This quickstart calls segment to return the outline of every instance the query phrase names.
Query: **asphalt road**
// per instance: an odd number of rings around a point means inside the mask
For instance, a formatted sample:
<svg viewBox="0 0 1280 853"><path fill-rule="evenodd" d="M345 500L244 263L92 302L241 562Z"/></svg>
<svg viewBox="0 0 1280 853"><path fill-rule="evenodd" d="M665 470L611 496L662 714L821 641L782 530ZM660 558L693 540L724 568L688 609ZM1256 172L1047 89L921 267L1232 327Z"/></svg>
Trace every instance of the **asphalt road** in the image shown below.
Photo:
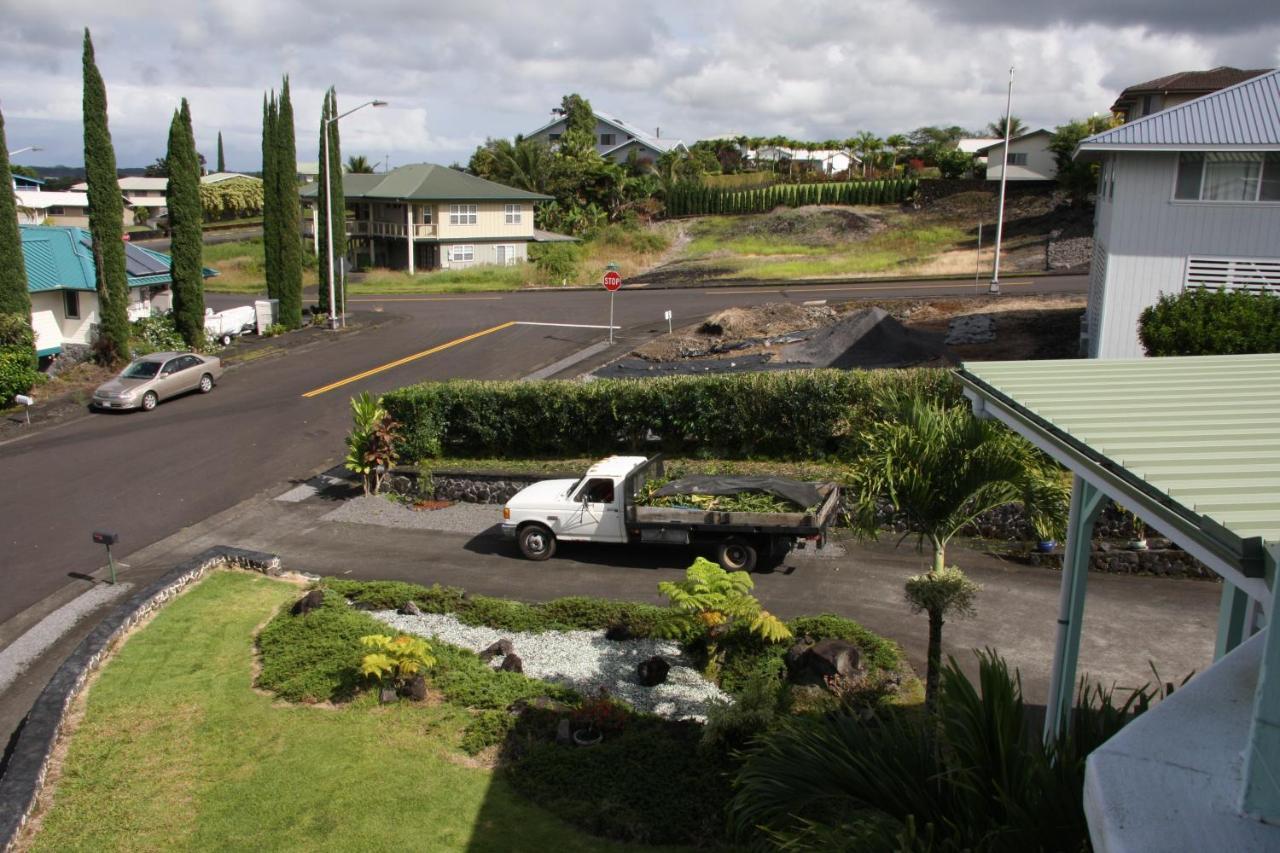
<svg viewBox="0 0 1280 853"><path fill-rule="evenodd" d="M608 296L602 291L544 291L466 295L362 297L350 301L351 311L395 313L396 320L366 331L336 335L332 342L231 368L213 394L166 401L152 413L94 414L0 445L0 466L7 487L0 496L0 579L0 625L68 584L75 573L90 573L105 563L102 547L92 544L91 531L102 528L120 533L119 552L127 554L218 513L269 487L302 477L339 462L349 421L348 398L361 391L379 393L414 382L450 378L517 379L603 339L603 329L515 323L604 325L608 319ZM975 292L971 283L897 282L853 285L624 291L617 296L618 343L596 359L611 359L650 335L665 331L664 310L672 310L677 327L725 306L771 301L964 294ZM1085 276L1008 280L1006 293L1085 291ZM247 302L244 297L212 297L214 308Z"/></svg>

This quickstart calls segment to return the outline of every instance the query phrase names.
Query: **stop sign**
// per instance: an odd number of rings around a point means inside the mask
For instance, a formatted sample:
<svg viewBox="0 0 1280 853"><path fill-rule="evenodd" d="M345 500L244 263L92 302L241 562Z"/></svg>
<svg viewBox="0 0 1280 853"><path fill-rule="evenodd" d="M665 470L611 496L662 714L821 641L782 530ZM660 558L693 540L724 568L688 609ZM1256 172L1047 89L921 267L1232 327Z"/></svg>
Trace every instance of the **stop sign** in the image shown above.
<svg viewBox="0 0 1280 853"><path fill-rule="evenodd" d="M607 291L616 291L621 288L622 281L621 277L617 271L607 271L603 278L603 284Z"/></svg>

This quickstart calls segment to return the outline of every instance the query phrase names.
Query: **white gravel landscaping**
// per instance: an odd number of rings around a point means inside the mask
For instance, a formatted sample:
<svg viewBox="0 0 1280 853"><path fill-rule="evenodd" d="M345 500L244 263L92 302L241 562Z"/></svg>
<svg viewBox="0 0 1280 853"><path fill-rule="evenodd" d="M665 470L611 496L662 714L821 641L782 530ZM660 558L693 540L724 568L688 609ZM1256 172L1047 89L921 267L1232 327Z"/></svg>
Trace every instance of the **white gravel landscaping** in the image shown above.
<svg viewBox="0 0 1280 853"><path fill-rule="evenodd" d="M542 633L511 632L464 624L450 614L403 615L391 609L369 614L396 629L478 652L500 639L510 639L528 677L568 686L585 696L604 686L610 695L631 704L637 711L654 713L667 718L705 720L708 703L713 699L728 700L729 696L703 677L673 641L657 639L607 640L603 631L549 631ZM665 683L646 688L638 682L637 664L655 655L660 655L672 665ZM501 655L491 662L496 669L502 662Z"/></svg>

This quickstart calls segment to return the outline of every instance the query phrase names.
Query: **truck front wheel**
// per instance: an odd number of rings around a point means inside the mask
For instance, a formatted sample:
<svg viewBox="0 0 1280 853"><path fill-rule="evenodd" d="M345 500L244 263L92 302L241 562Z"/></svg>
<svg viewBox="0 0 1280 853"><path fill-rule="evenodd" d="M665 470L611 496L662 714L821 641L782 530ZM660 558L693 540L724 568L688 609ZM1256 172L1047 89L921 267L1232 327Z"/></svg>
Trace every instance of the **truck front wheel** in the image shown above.
<svg viewBox="0 0 1280 853"><path fill-rule="evenodd" d="M554 556L556 545L555 536L550 530L540 524L530 524L520 530L518 536L518 544L523 556L533 561L544 561Z"/></svg>
<svg viewBox="0 0 1280 853"><path fill-rule="evenodd" d="M741 537L729 537L718 544L717 551L717 561L721 567L730 572L740 571L751 572L756 566L758 555L755 544Z"/></svg>

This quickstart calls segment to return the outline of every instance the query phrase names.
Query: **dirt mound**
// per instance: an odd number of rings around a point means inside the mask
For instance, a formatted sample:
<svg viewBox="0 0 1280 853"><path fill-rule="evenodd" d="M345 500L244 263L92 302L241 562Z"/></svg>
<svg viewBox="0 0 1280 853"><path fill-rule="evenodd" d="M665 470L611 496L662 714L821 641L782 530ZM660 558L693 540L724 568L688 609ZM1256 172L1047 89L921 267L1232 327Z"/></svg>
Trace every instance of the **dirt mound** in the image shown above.
<svg viewBox="0 0 1280 853"><path fill-rule="evenodd" d="M850 313L837 322L814 331L806 340L782 346L778 361L803 363L809 366L842 368L903 367L946 361L946 349L941 335L909 329L881 307L873 307Z"/></svg>
<svg viewBox="0 0 1280 853"><path fill-rule="evenodd" d="M768 303L763 305L745 308L739 307L730 308L712 315L699 327L698 332L702 334L739 340L751 337L767 337L815 327L831 321L836 315L835 311L825 306L808 306L791 303Z"/></svg>
<svg viewBox="0 0 1280 853"><path fill-rule="evenodd" d="M739 232L740 236L757 235L761 236L786 237L789 241L803 245L822 246L861 238L880 229L883 225L879 218L865 215L843 206L808 206L797 208L779 208L768 214L746 218Z"/></svg>

